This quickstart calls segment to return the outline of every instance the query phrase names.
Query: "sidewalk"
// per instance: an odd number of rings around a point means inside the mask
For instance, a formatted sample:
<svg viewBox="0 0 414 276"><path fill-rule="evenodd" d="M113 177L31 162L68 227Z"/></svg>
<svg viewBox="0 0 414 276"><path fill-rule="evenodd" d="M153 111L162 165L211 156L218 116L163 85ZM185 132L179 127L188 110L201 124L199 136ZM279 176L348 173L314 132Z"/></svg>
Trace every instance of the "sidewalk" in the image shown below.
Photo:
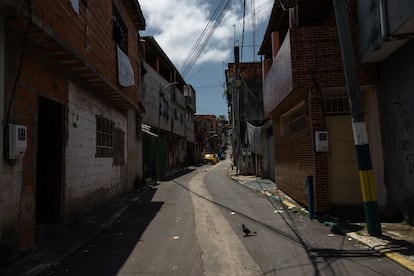
<svg viewBox="0 0 414 276"><path fill-rule="evenodd" d="M127 210L130 205L139 200L146 193L150 191L150 185L122 196L97 212L85 217L75 225L64 229L56 230L39 244L35 250L23 257L9 264L4 268L0 268L0 275L6 276L10 275L34 276L57 264L70 255L89 242L114 222Z"/></svg>
<svg viewBox="0 0 414 276"><path fill-rule="evenodd" d="M322 217L317 217L318 221L331 228L331 232L340 235L346 235L353 239L358 241L372 250L377 251L396 262L405 267L409 270L414 272L414 227L404 222L392 223L381 223L383 235L378 237L370 236L367 231L365 223L351 223L332 216L326 216ZM269 197L282 203L294 212L300 213L304 215L308 215L307 210L300 205L282 191L278 189L276 184L271 180L253 176L238 175L235 168L230 168L229 173L230 177L239 183L264 194Z"/></svg>

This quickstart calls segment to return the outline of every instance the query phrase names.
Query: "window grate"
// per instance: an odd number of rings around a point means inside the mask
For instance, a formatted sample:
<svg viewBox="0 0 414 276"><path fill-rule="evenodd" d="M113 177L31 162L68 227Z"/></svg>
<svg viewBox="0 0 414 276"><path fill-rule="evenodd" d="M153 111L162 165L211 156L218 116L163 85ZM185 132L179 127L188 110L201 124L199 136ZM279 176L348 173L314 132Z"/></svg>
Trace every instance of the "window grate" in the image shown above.
<svg viewBox="0 0 414 276"><path fill-rule="evenodd" d="M96 157L113 157L113 134L114 122L103 117L97 115L96 118Z"/></svg>

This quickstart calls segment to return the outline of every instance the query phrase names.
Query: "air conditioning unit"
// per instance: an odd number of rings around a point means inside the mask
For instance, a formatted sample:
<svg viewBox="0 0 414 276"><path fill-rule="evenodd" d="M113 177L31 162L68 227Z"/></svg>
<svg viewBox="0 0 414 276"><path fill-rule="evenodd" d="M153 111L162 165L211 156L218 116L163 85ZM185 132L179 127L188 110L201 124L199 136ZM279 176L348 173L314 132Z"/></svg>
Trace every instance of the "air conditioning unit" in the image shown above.
<svg viewBox="0 0 414 276"><path fill-rule="evenodd" d="M18 159L22 159L24 155L27 148L27 129L25 126L14 124L9 124L9 149L8 153L9 159L15 160Z"/></svg>

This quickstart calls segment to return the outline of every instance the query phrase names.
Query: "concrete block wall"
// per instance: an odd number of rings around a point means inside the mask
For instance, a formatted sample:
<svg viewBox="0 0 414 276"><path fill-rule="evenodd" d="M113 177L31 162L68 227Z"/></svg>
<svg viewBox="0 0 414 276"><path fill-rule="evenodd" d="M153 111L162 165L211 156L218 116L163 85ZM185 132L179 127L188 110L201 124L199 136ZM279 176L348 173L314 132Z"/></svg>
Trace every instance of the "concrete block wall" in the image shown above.
<svg viewBox="0 0 414 276"><path fill-rule="evenodd" d="M414 57L414 41L410 41L400 48L391 56L379 64L380 82L380 88L379 95L381 103L379 111L382 119L381 124L383 139L384 165L385 172L384 176L387 192L387 199L388 209L392 211L399 210L410 223L414 225L414 188L413 184L414 174L414 145L413 141L414 133L414 97L413 93L414 83L413 75L414 69L414 65L412 61Z"/></svg>
<svg viewBox="0 0 414 276"><path fill-rule="evenodd" d="M106 103L96 98L90 93L69 82L69 88L68 113L68 140L66 148L65 165L66 176L65 187L65 212L69 220L73 214L79 213L79 206L85 206L81 209L87 209L87 206L94 207L101 204L119 194L127 189L126 169L126 165L115 165L113 158L104 158L96 157L96 114L113 121L116 127L127 133L127 113L122 113ZM126 162L127 146L127 136L124 134L124 159Z"/></svg>

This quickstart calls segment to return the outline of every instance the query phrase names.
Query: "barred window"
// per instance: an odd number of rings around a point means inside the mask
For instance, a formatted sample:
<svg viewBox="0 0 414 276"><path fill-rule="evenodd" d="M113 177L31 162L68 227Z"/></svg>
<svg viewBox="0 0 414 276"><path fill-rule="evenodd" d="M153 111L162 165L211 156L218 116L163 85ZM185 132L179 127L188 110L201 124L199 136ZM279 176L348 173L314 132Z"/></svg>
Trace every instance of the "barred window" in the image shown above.
<svg viewBox="0 0 414 276"><path fill-rule="evenodd" d="M348 94L345 87L341 87L337 88L326 88L322 90L323 104L325 114L330 116L339 115L347 115L351 113L349 102ZM360 96L361 104L362 111L365 112L365 95L364 90L362 87Z"/></svg>
<svg viewBox="0 0 414 276"><path fill-rule="evenodd" d="M113 134L114 122L101 116L97 115L96 118L96 153L95 157L113 157Z"/></svg>
<svg viewBox="0 0 414 276"><path fill-rule="evenodd" d="M350 113L350 109L347 92L345 88L331 88L329 89L324 89L322 90L324 113L328 115L337 115L348 114Z"/></svg>

